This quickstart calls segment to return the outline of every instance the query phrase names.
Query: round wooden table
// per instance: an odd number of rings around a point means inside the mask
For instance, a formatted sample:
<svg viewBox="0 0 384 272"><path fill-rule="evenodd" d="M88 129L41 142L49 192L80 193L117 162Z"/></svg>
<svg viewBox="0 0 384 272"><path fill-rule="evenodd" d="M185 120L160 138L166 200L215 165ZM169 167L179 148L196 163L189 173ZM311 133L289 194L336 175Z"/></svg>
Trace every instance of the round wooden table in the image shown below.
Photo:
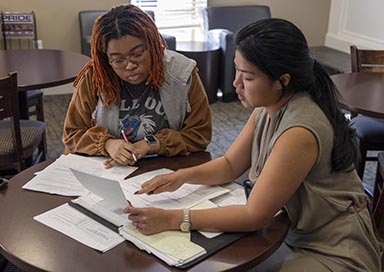
<svg viewBox="0 0 384 272"><path fill-rule="evenodd" d="M20 50L0 50L0 77L6 76L9 72L17 71L18 75L18 87L20 99L20 107L21 119L27 119L26 95L25 91L53 87L73 82L79 72L90 59L89 57L78 53L66 51L45 49L24 49Z"/></svg>
<svg viewBox="0 0 384 272"><path fill-rule="evenodd" d="M12 178L6 190L0 191L0 253L19 268L28 271L125 271L184 271L174 267L170 267L156 257L138 249L131 243L125 242L104 253L94 250L34 220L33 217L69 201L72 198L25 190L20 188L32 178L34 172L41 170L52 162L52 160L41 163L22 172ZM187 271L245 271L256 265L271 255L280 245L284 239L289 226L289 221L286 215L282 214L274 219L271 223L260 230L249 234L215 253L192 267ZM198 152L186 157L160 158L152 158L138 161L139 170L133 174L137 174L163 167L174 169L196 165L211 159L210 154L206 152Z"/></svg>
<svg viewBox="0 0 384 272"><path fill-rule="evenodd" d="M332 75L331 78L338 89L342 97L338 101L341 107L351 111L371 117L384 118L384 73L353 72L355 73L348 73Z"/></svg>

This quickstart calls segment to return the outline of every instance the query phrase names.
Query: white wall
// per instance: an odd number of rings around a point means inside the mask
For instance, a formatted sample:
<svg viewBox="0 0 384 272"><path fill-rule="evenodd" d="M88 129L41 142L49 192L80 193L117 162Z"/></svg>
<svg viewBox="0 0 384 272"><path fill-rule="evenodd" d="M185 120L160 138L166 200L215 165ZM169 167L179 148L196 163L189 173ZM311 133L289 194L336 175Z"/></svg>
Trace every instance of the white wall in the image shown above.
<svg viewBox="0 0 384 272"><path fill-rule="evenodd" d="M384 49L384 33L383 29L384 25L384 0L366 0L362 1L358 0L332 0L331 5L328 29L326 36L325 45L332 48L349 53L349 49L350 45L355 45L359 48L378 49Z"/></svg>
<svg viewBox="0 0 384 272"><path fill-rule="evenodd" d="M323 46L325 42L325 38L328 27L330 4L330 0L208 0L208 6L223 6L246 5L268 5L270 8L272 17L286 19L296 24L302 31L306 37L307 41L310 46ZM368 0L361 0L366 1Z"/></svg>
<svg viewBox="0 0 384 272"><path fill-rule="evenodd" d="M0 0L0 10L5 11L21 11L29 12L33 10L36 14L38 39L42 40L44 49L56 49L80 52L80 34L78 18L78 12L82 10L106 10L116 5L131 2L128 0L69 0L64 1L58 0ZM208 0L208 5L253 5L262 4L271 6L272 16L288 19L297 24L303 31L307 38L308 42L311 46L320 45L324 45L325 36L327 31L330 0Z"/></svg>

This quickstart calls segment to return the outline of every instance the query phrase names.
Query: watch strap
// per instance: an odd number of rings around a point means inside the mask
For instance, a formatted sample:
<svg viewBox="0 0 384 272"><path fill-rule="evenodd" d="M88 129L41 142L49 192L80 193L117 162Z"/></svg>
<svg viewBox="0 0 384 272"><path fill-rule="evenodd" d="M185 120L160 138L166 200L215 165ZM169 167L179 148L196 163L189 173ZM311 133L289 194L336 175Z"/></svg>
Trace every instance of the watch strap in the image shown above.
<svg viewBox="0 0 384 272"><path fill-rule="evenodd" d="M190 213L189 209L184 208L183 210L183 214L182 221L180 225L180 230L183 232L190 232L191 226L190 217Z"/></svg>

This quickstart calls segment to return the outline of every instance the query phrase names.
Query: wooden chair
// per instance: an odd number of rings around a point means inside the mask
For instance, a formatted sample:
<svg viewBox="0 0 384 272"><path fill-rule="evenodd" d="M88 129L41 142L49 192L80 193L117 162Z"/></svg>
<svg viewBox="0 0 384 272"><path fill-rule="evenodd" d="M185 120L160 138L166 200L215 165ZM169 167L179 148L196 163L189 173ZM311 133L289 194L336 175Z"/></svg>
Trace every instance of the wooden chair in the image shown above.
<svg viewBox="0 0 384 272"><path fill-rule="evenodd" d="M352 112L351 114L352 120L351 125L356 131L359 141L360 146L361 160L357 167L357 171L360 177L363 178L365 165L366 161L378 160L376 156L367 156L368 151L384 150L384 120L365 116ZM351 56L352 72L384 72L384 50L372 50L358 49L355 45L350 47Z"/></svg>
<svg viewBox="0 0 384 272"><path fill-rule="evenodd" d="M32 158L32 165L46 159L45 123L43 122L31 120L19 120L18 97L17 76L17 72L13 72L4 78L0 78L0 167L2 175L22 171L28 167L27 159Z"/></svg>
<svg viewBox="0 0 384 272"><path fill-rule="evenodd" d="M1 12L1 29L3 42L2 45L5 50L15 49L19 50L22 49L37 49L37 37L36 18L34 12ZM44 122L43 99L43 91L36 89L38 90L31 90L26 92L26 101L28 109L28 115L23 119L28 119L34 116L38 120Z"/></svg>

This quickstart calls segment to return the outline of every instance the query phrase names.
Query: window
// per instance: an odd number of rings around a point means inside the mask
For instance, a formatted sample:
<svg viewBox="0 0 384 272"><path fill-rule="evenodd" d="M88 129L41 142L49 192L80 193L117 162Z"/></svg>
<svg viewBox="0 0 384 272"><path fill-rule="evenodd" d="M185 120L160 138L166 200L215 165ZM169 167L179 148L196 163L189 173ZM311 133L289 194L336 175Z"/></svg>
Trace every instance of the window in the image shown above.
<svg viewBox="0 0 384 272"><path fill-rule="evenodd" d="M160 32L175 36L177 41L204 41L204 29L203 24L202 11L207 5L207 0L132 0L131 3L142 8L144 10L153 10L155 14L155 18L156 24Z"/></svg>

